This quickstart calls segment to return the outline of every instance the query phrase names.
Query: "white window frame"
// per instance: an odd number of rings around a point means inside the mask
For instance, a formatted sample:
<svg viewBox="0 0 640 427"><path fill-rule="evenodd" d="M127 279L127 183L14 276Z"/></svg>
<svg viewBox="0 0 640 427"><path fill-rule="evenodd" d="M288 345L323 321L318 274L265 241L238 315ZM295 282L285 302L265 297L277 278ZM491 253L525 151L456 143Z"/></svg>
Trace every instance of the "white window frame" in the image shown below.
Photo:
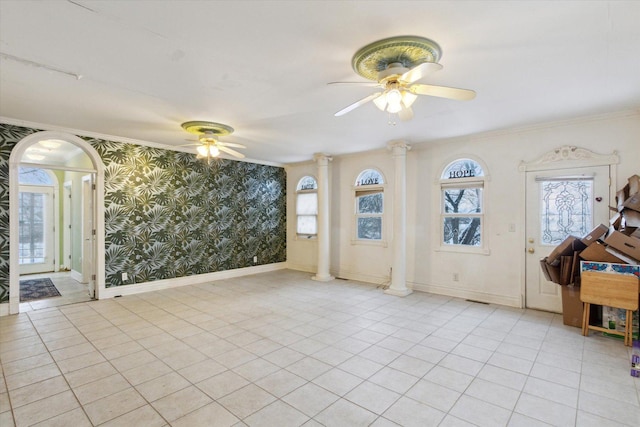
<svg viewBox="0 0 640 427"><path fill-rule="evenodd" d="M440 173L438 177L439 189L439 196L438 234L438 251L489 255L490 251L488 242L487 223L487 200L489 176L485 164L474 156L460 156L447 162L445 166L440 169ZM459 244L446 244L444 241L444 224L445 218L453 218L451 217L480 218L480 245L476 246ZM446 189L467 189L470 188L481 188L481 213L445 213L445 200L444 195ZM469 160L478 164L483 169L483 175L479 176L455 178L447 178L443 177L444 173L452 164L465 160Z"/></svg>
<svg viewBox="0 0 640 427"><path fill-rule="evenodd" d="M296 215L296 225L295 223L296 231L296 239L301 240L313 240L317 239L318 225L318 199L317 195L318 189L317 179L311 175L306 175L298 180L296 187L296 199L295 203ZM315 194L316 198L316 215L300 215L298 212L298 197L302 194ZM316 233L298 233L298 219L302 216L315 216L316 220ZM302 181L307 178L312 178L315 183L315 188L311 189L300 189Z"/></svg>
<svg viewBox="0 0 640 427"><path fill-rule="evenodd" d="M387 246L386 235L386 211L385 207L386 203L385 199L386 181L383 173L378 169L374 167L368 167L361 170L354 181L354 185L352 186L354 211L352 244L357 245ZM381 230L380 239L364 239L358 237L358 218L376 218L378 217L381 219ZM362 213L358 213L358 196L367 195L367 194L382 193L382 212L378 214ZM364 184L360 183L360 177L370 169L378 173L382 182L377 184Z"/></svg>

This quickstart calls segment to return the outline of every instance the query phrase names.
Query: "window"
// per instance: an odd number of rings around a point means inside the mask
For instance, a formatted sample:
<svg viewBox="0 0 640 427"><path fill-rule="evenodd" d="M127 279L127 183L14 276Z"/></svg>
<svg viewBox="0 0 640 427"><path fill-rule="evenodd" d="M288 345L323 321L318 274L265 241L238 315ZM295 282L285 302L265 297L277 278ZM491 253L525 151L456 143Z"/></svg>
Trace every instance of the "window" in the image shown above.
<svg viewBox="0 0 640 427"><path fill-rule="evenodd" d="M479 248L483 246L484 207L484 188L485 176L484 171L478 162L467 158L456 160L448 165L444 170L441 176L441 223L442 237L441 244L446 247Z"/></svg>
<svg viewBox="0 0 640 427"><path fill-rule="evenodd" d="M310 176L304 176L298 183L296 193L297 236L309 238L317 235L317 215L318 211L317 184L316 179Z"/></svg>
<svg viewBox="0 0 640 427"><path fill-rule="evenodd" d="M378 241L382 241L383 224L384 192L384 181L381 173L373 169L366 169L358 175L355 185L356 239L361 240Z"/></svg>

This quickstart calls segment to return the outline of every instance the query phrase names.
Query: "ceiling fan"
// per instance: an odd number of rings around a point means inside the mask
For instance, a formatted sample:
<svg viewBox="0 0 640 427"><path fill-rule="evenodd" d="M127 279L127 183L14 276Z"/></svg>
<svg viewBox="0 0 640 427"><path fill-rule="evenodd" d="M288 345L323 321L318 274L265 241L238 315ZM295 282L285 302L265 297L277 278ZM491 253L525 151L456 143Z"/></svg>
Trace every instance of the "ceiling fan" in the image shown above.
<svg viewBox="0 0 640 427"><path fill-rule="evenodd" d="M390 114L397 114L402 121L410 120L413 116L412 105L419 95L424 95L447 98L457 100L472 100L477 94L472 90L417 83L430 73L443 69L438 61L442 53L441 48L432 40L416 36L399 36L385 39L372 43L358 50L352 59L352 67L359 75L378 83L360 82L332 82L328 84L360 85L378 87L382 89L336 112L334 116L341 116L368 102L372 101L381 111L386 111Z"/></svg>
<svg viewBox="0 0 640 427"><path fill-rule="evenodd" d="M230 126L214 122L202 121L190 121L181 124L183 129L190 133L198 135L198 139L199 143L189 144L186 146L193 145L197 146L198 158L206 158L208 159L218 157L222 152L238 158L243 158L246 156L232 148L243 149L247 147L238 143L223 142L219 140L220 136L230 135L235 130Z"/></svg>

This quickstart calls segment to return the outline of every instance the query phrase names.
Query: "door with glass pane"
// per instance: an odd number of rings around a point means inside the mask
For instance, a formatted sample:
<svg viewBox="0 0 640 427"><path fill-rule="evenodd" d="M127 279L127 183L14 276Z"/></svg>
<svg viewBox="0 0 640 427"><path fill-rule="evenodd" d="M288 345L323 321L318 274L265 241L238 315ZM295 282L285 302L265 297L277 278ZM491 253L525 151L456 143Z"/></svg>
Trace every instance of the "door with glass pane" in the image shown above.
<svg viewBox="0 0 640 427"><path fill-rule="evenodd" d="M54 194L53 187L21 185L19 195L19 256L20 274L29 274L54 271L54 206L53 202Z"/></svg>
<svg viewBox="0 0 640 427"><path fill-rule="evenodd" d="M609 216L609 166L565 169L561 170L527 172L526 205L526 307L562 313L561 292L560 286L545 279L538 261L547 255L569 235L581 237L587 234L598 224L607 224Z"/></svg>

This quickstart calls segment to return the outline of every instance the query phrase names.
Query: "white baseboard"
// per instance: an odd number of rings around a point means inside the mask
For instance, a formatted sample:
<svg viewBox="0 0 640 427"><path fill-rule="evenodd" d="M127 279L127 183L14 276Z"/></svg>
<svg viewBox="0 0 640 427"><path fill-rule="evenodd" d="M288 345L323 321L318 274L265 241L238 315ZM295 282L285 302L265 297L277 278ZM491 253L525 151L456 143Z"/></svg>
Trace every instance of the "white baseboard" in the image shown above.
<svg viewBox="0 0 640 427"><path fill-rule="evenodd" d="M0 317L9 315L9 302L0 304Z"/></svg>
<svg viewBox="0 0 640 427"><path fill-rule="evenodd" d="M74 280L80 283L82 283L82 274L72 269L70 272L70 277Z"/></svg>
<svg viewBox="0 0 640 427"><path fill-rule="evenodd" d="M521 298L517 296L512 297L482 292L473 291L462 289L452 288L447 286L413 283L407 281L407 286L414 290L432 293L435 294L472 300L482 302L507 306L521 308Z"/></svg>
<svg viewBox="0 0 640 427"><path fill-rule="evenodd" d="M286 268L292 270L311 273L315 273L317 269L318 268L314 265L294 264L296 263L287 262L286 264Z"/></svg>
<svg viewBox="0 0 640 427"><path fill-rule="evenodd" d="M197 275L139 283L106 288L100 292L100 299L111 298L119 296L132 295L147 292L167 289L190 285L194 285L207 283L215 281L261 273L285 269L287 264L284 262L236 269Z"/></svg>
<svg viewBox="0 0 640 427"><path fill-rule="evenodd" d="M337 271L331 271L331 274L338 278L345 279L362 282L373 285L377 286L384 285L390 283L390 278L386 277L370 275L359 273L352 272L344 270Z"/></svg>

